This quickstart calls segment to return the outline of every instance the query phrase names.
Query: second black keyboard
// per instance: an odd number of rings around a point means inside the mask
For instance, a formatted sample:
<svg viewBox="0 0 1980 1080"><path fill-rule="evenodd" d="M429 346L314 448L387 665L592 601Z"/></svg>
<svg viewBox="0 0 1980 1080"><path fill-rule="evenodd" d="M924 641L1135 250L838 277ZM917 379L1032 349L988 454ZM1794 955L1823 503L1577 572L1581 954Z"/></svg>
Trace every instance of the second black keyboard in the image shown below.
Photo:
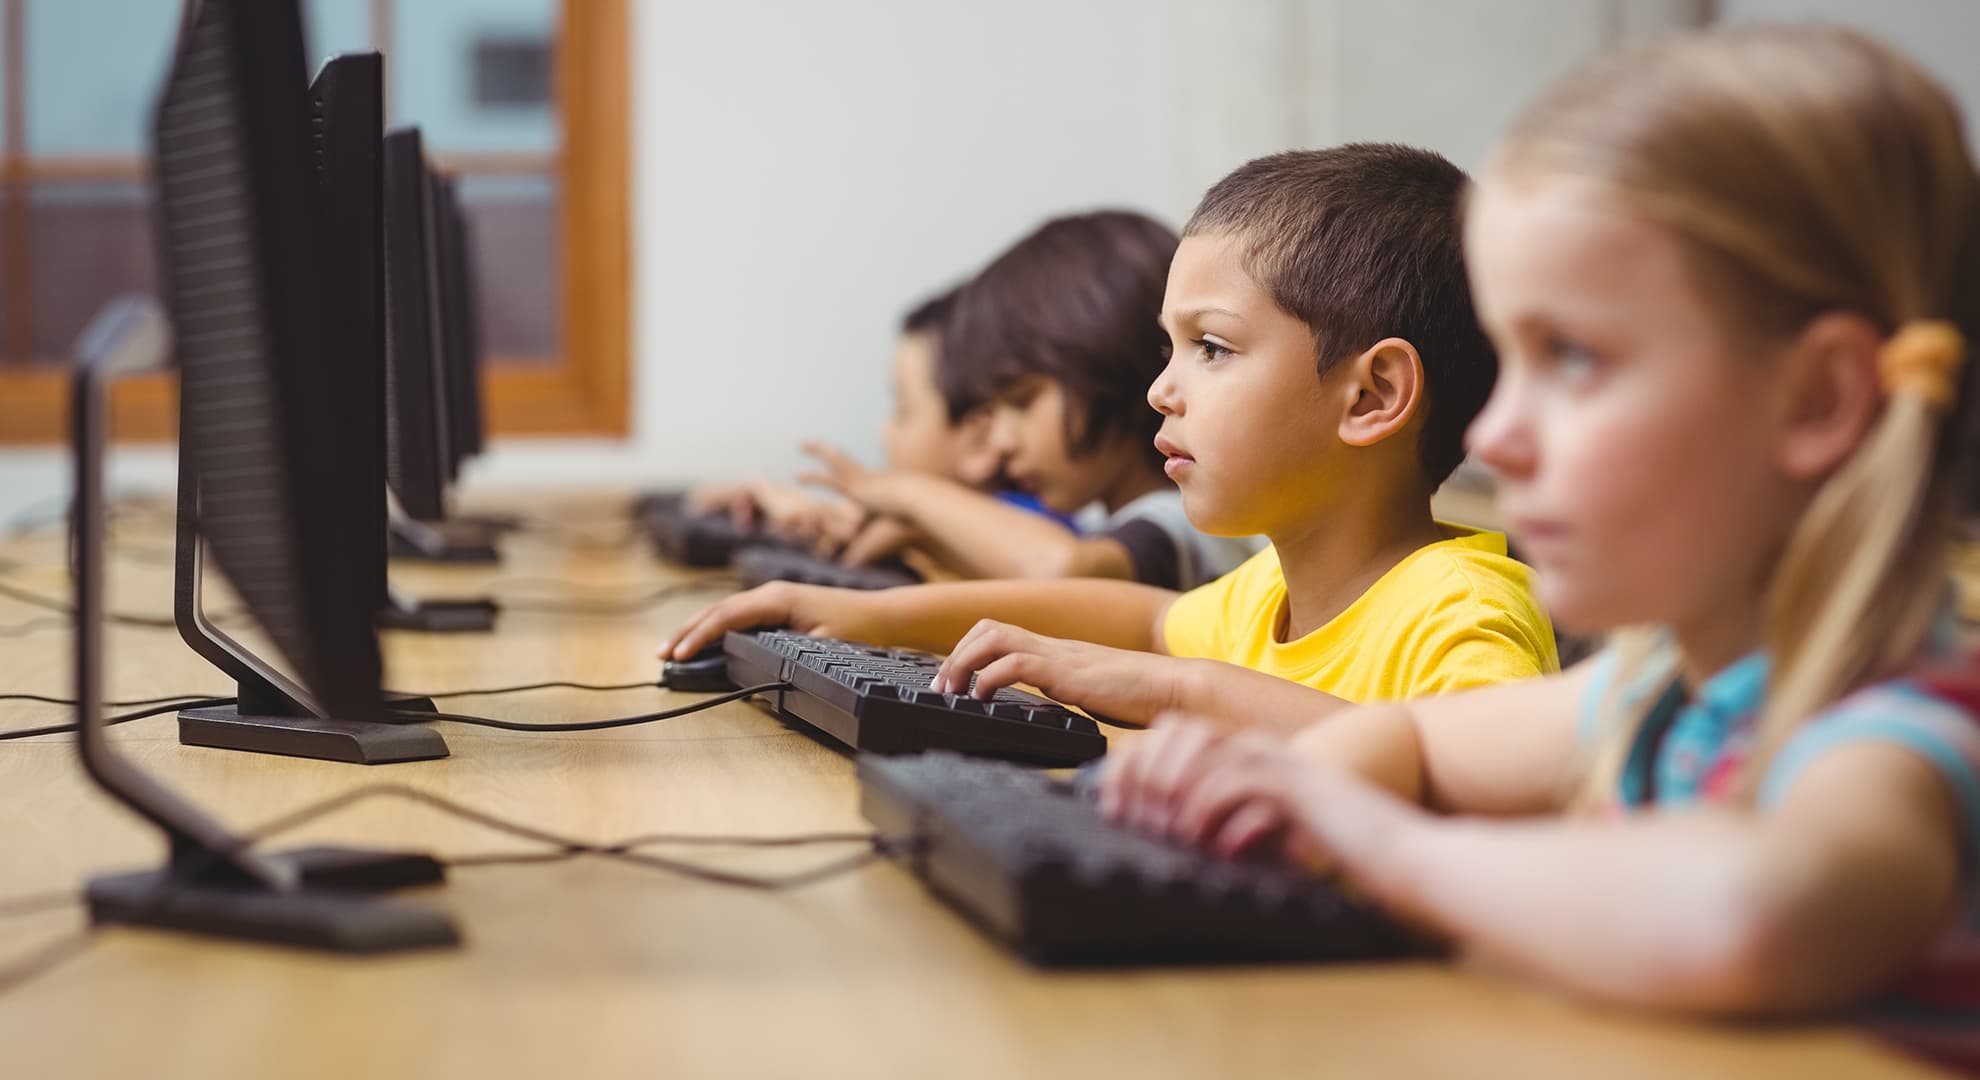
<svg viewBox="0 0 1980 1080"><path fill-rule="evenodd" d="M659 555L667 560L693 567L726 566L739 548L745 544L767 542L767 534L738 528L725 512L699 510L692 507L685 492L656 492L641 496L633 506L633 516Z"/></svg>
<svg viewBox="0 0 1980 1080"><path fill-rule="evenodd" d="M921 579L897 561L861 566L849 565L809 552L787 547L752 544L739 548L731 563L744 589L753 588L771 581L781 580L832 587L871 591L919 583Z"/></svg>
<svg viewBox="0 0 1980 1080"><path fill-rule="evenodd" d="M941 898L1028 958L1043 964L1151 964L1299 960L1369 960L1422 953L1424 947L1390 918L1325 882L1277 866L1224 861L1114 824L1101 816L1093 799L1073 782L1004 764L935 753L908 758L860 758L861 810L882 834L905 842L909 867Z"/></svg>
<svg viewBox="0 0 1980 1080"><path fill-rule="evenodd" d="M1094 720L1043 697L1008 687L999 689L986 700L937 692L929 688L940 660L929 654L782 631L728 632L723 645L729 679L740 687L782 681L791 687L768 695L779 713L812 726L849 747L886 756L939 749L1046 765L1074 765L1103 755L1107 745Z"/></svg>

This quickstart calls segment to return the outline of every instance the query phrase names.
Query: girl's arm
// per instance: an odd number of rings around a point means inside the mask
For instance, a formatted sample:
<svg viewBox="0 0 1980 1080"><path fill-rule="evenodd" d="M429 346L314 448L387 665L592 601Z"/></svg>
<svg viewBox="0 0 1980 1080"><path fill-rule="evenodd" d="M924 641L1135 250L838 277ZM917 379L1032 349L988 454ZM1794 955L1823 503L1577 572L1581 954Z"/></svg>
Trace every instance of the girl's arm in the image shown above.
<svg viewBox="0 0 1980 1080"><path fill-rule="evenodd" d="M1577 713L1592 678L1587 662L1561 674L1416 701L1328 710L1334 699L1294 684L1255 703L1260 712L1249 726L1260 731L1297 731L1288 746L1297 760L1350 771L1407 800L1445 811L1510 815L1540 813L1559 808L1581 764ZM1158 722L1153 732L1110 753L1102 781L1102 806L1110 815L1157 831L1172 832L1204 773L1217 767L1217 758L1278 752L1276 744L1231 744L1209 724Z"/></svg>
<svg viewBox="0 0 1980 1080"><path fill-rule="evenodd" d="M1625 821L1498 822L1433 817L1341 772L1304 766L1255 788L1282 796L1294 821L1292 848L1326 853L1379 903L1429 924L1474 950L1507 961L1573 991L1626 1004L1698 1012L1781 1013L1833 1007L1864 996L1903 973L1942 927L1958 884L1960 829L1952 794L1922 757L1892 744L1862 742L1837 748L1811 763L1776 807L1764 812L1713 810L1645 814Z"/></svg>
<svg viewBox="0 0 1980 1080"><path fill-rule="evenodd" d="M1292 740L1293 750L1307 759L1346 767L1407 799L1440 811L1496 815L1532 814L1559 809L1585 762L1579 729L1581 711L1592 680L1593 665L1585 661L1559 674L1431 698L1344 711L1306 728Z"/></svg>

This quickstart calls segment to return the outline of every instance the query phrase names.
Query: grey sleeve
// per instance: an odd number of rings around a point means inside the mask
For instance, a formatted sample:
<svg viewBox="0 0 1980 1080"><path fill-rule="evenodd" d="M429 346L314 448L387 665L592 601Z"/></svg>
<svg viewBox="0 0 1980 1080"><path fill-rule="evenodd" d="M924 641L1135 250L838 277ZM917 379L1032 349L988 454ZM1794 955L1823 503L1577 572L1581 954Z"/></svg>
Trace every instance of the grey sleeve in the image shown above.
<svg viewBox="0 0 1980 1080"><path fill-rule="evenodd" d="M1178 540L1152 518L1138 517L1113 525L1100 534L1119 543L1127 550L1133 570L1134 580L1140 583L1171 589L1182 589L1182 561Z"/></svg>

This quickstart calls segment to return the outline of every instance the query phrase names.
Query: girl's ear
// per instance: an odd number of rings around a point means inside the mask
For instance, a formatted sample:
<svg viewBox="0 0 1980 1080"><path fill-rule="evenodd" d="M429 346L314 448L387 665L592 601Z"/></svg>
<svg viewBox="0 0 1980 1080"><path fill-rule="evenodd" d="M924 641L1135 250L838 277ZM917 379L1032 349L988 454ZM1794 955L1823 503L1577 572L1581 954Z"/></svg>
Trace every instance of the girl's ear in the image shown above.
<svg viewBox="0 0 1980 1080"><path fill-rule="evenodd" d="M1339 386L1348 399L1337 432L1344 443L1353 446L1372 446L1391 437L1409 425L1425 394L1425 377L1421 358L1414 346L1402 338L1383 339L1342 364Z"/></svg>
<svg viewBox="0 0 1980 1080"><path fill-rule="evenodd" d="M1777 454L1777 466L1792 479L1815 480L1833 471L1856 450L1881 412L1884 396L1877 374L1877 355L1885 335L1865 317L1851 312L1828 312L1810 321L1787 352L1780 405L1781 434Z"/></svg>

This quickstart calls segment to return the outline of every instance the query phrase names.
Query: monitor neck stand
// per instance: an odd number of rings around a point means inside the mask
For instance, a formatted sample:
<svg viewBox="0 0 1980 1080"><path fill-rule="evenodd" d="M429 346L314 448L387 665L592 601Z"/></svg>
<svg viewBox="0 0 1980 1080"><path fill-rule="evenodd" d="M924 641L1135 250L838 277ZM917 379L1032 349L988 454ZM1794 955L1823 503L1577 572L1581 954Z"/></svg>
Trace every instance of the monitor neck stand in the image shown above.
<svg viewBox="0 0 1980 1080"><path fill-rule="evenodd" d="M459 934L447 916L427 909L378 901L365 893L441 882L444 867L427 855L319 847L280 853L263 853L116 753L102 719L104 512L102 502L102 464L105 443L104 392L109 378L156 366L169 348L169 330L152 300L123 297L91 322L79 344L72 407L77 533L75 647L78 747L86 775L110 796L166 833L169 855L165 867L89 880L84 891L92 924L139 925L351 952L377 952L458 945Z"/></svg>
<svg viewBox="0 0 1980 1080"><path fill-rule="evenodd" d="M454 564L492 565L501 562L499 550L494 546L491 529L479 528L470 523L451 521L430 524L395 515L390 521L388 553L391 557L418 561Z"/></svg>
<svg viewBox="0 0 1980 1080"><path fill-rule="evenodd" d="M236 680L238 701L235 705L188 709L178 713L181 744L366 764L378 764L448 757L449 750L437 731L407 724L329 718L306 690L220 629L207 616L200 604L206 556L198 532L200 484L189 454L181 452L175 558L175 617L181 636L196 653ZM432 701L420 697L393 700L395 710L433 712Z"/></svg>

